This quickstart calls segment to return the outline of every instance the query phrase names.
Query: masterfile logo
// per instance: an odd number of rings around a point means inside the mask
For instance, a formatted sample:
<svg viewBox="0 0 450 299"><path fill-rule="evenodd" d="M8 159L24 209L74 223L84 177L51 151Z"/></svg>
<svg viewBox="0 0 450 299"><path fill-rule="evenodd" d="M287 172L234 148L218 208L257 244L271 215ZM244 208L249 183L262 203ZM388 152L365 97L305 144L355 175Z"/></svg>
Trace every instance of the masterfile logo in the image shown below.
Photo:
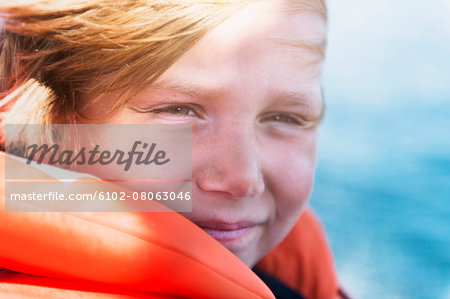
<svg viewBox="0 0 450 299"><path fill-rule="evenodd" d="M6 125L5 132L6 139L5 146L7 155L6 164L6 211L134 211L169 211L166 207L176 211L191 211L192 135L190 125L158 125L90 124L88 125Z"/></svg>

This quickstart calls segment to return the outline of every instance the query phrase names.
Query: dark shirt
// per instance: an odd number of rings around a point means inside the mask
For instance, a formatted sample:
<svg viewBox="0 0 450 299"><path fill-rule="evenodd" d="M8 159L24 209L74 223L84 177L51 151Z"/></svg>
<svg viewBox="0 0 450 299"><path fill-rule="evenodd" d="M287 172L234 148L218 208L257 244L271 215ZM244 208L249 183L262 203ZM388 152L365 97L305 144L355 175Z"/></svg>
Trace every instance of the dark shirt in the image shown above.
<svg viewBox="0 0 450 299"><path fill-rule="evenodd" d="M277 299L306 299L306 298L290 288L289 287L285 285L277 279L255 268L252 268L253 272L267 285Z"/></svg>

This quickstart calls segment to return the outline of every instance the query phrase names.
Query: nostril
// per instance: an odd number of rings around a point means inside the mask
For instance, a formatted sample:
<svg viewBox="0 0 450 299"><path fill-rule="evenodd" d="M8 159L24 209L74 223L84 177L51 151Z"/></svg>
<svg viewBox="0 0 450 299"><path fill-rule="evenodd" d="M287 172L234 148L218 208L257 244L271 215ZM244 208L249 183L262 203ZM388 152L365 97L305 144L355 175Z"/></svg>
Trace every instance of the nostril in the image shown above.
<svg viewBox="0 0 450 299"><path fill-rule="evenodd" d="M214 168L203 169L201 174L196 179L196 183L200 190L207 192L218 192L226 194L227 197L232 198L242 198L251 197L262 194L265 189L265 185L260 173L256 172L230 171L224 174L224 173Z"/></svg>
<svg viewBox="0 0 450 299"><path fill-rule="evenodd" d="M223 177L221 173L219 171L214 168L211 168L207 167L209 168L204 168L194 179L195 183L196 183L200 190L210 192L225 192L223 191L227 189L226 188L223 184Z"/></svg>

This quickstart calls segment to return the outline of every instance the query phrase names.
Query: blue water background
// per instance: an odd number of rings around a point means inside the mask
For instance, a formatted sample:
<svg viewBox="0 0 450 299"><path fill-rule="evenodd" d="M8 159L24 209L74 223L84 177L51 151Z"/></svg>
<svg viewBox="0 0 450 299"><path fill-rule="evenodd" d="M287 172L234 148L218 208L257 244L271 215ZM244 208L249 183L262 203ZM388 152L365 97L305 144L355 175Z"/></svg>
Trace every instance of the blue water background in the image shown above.
<svg viewBox="0 0 450 299"><path fill-rule="evenodd" d="M413 1L363 1L335 0L328 1L330 17L328 57L325 66L324 87L327 105L326 118L321 128L316 183L311 202L324 223L333 252L341 283L357 298L450 298L450 0Z"/></svg>

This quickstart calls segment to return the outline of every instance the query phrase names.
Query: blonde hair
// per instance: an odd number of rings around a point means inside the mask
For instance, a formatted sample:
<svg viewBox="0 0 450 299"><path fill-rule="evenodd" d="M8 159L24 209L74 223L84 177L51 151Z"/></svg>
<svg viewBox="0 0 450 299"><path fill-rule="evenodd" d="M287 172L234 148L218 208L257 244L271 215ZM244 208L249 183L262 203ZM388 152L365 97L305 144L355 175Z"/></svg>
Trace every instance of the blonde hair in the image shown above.
<svg viewBox="0 0 450 299"><path fill-rule="evenodd" d="M210 29L220 23L234 12L252 0L241 1L209 0L137 0L133 1L103 0L78 1L74 0L56 1L37 1L23 0L18 4L0 4L0 17L4 19L3 30L0 37L0 117L3 123L36 123L41 124L64 123L76 123L78 109L77 96L82 93L101 94L111 92L121 92L123 101L115 102L115 107L121 105L132 92L149 86ZM326 18L326 8L323 0L290 0L295 9L312 10Z"/></svg>

